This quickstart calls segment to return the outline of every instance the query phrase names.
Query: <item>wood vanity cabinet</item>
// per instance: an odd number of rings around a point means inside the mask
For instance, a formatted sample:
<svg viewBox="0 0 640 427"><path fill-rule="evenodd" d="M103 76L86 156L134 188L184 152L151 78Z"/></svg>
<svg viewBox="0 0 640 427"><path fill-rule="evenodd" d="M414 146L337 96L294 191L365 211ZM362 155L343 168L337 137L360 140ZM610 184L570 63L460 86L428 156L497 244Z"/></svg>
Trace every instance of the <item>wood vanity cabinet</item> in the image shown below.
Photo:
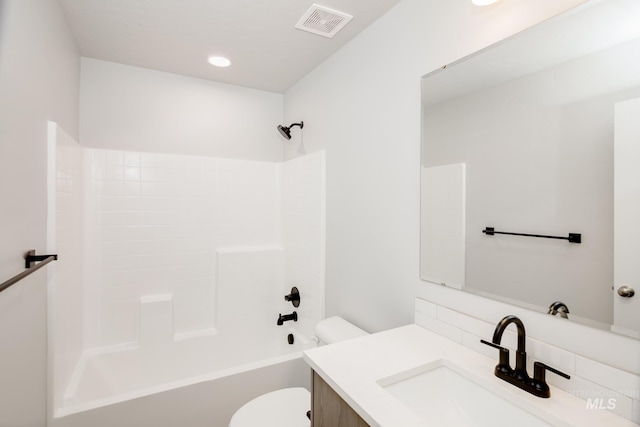
<svg viewBox="0 0 640 427"><path fill-rule="evenodd" d="M316 372L312 371L312 399L311 412L312 416L311 427L370 427L320 376Z"/></svg>

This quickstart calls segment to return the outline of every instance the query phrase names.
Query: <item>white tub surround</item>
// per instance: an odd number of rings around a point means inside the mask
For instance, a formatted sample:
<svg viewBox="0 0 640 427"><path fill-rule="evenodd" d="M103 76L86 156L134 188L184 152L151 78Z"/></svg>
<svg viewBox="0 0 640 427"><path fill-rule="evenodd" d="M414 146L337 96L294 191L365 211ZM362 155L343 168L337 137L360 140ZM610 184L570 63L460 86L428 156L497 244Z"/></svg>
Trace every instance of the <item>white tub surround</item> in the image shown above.
<svg viewBox="0 0 640 427"><path fill-rule="evenodd" d="M47 302L47 335L49 351L48 370L48 394L51 402L50 411L62 405L63 393L83 352L83 308L85 301L83 290L83 275L86 258L83 243L85 239L84 216L84 195L86 190L83 178L83 170L86 160L82 147L56 123L49 121L48 128L47 253L57 253L60 262L56 264L56 268L47 270L48 293Z"/></svg>
<svg viewBox="0 0 640 427"><path fill-rule="evenodd" d="M445 360L462 370L467 378L497 395L553 425L584 427L592 426L597 427L636 426L631 422L605 410L587 409L584 400L552 386L550 399L538 398L495 377L493 373L498 360L497 350L494 358L487 357L414 324L335 344L306 351L304 357L308 364L372 427L423 427L426 423L385 390L380 384L395 376L399 378L408 371L420 372L421 368ZM515 425L519 420L505 420L505 425Z"/></svg>
<svg viewBox="0 0 640 427"><path fill-rule="evenodd" d="M308 336L312 336L315 323L324 317L324 152L281 163L277 163L190 156L94 149L84 149L87 162L85 169L85 239L84 316L83 321L85 348L138 344L152 328L158 340L160 335L172 335L178 339L219 330L225 317L224 310L249 311L257 316L266 309L271 310L267 322L275 322L279 311L285 312L292 307L282 300L292 286L298 286L302 295L299 328ZM143 316L157 324L145 324ZM272 304L264 304L265 298L271 298Z"/></svg>
<svg viewBox="0 0 640 427"><path fill-rule="evenodd" d="M316 322L324 318L325 180L323 151L282 163L167 154L80 148L52 123L51 134L49 191L50 213L50 251L63 254L51 282L49 308L50 424L66 426L82 418L83 425L96 425L104 413L106 425L135 425L135 415L142 412L129 401L145 397L145 401L160 401L151 394L170 394L171 389L190 387L220 379L235 390L235 376L258 367L280 365L301 358L301 351L316 343L311 339ZM255 395L252 385L246 393L235 392L232 400L220 398L226 387L216 386L209 395L216 413L229 415ZM262 394L282 387L307 386L309 375L298 368L281 381L274 375L256 379ZM283 299L295 285L302 295L297 321L277 326L278 313L289 313L295 308ZM195 425L226 425L229 418L212 418L209 406L191 414ZM161 424L145 417L149 425L177 425L168 422ZM292 334L296 343L288 345L288 334ZM159 420L172 420L170 413ZM194 392L179 391L180 397Z"/></svg>
<svg viewBox="0 0 640 427"><path fill-rule="evenodd" d="M466 231L466 163L455 164L433 167L423 167L421 175L421 210L422 220L420 237L422 254L420 268L425 280L443 284L458 289L464 288L465 282L465 273L466 251L465 243Z"/></svg>

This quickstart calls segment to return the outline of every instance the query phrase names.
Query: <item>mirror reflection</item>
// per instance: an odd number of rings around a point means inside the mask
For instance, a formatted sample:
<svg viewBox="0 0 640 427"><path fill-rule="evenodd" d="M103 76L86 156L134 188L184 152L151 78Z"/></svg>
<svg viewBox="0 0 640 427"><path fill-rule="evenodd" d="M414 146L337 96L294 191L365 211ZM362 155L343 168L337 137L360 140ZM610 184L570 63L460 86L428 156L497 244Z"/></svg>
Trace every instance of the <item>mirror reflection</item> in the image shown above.
<svg viewBox="0 0 640 427"><path fill-rule="evenodd" d="M640 3L633 0L609 0L580 7L425 76L422 82L421 237L421 279L476 293L573 320L640 338L640 298L620 296L616 291L624 285L640 291L640 274L631 257L640 249L632 239L634 224L620 228L623 220L640 216L640 179L633 166L640 162L640 96ZM581 234L580 242L568 239L570 234ZM489 226L497 233L486 233Z"/></svg>

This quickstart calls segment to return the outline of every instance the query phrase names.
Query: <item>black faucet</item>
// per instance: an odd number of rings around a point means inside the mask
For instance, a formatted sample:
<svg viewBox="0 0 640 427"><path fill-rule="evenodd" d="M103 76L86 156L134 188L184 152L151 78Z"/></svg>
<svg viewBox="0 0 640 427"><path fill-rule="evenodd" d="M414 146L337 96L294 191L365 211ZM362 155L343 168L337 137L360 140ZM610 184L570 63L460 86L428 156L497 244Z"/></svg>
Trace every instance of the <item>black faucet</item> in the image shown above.
<svg viewBox="0 0 640 427"><path fill-rule="evenodd" d="M279 314L278 321L277 319L277 324L278 326L282 326L286 320L287 321L293 320L293 321L297 322L298 319L297 312L294 311L292 314L285 315Z"/></svg>
<svg viewBox="0 0 640 427"><path fill-rule="evenodd" d="M503 318L497 325L494 332L492 342L481 340L482 343L496 348L500 351L499 358L499 362L496 366L494 372L496 376L538 397L546 398L550 397L550 391L549 387L546 383L546 369L569 380L570 376L551 367L541 362L534 362L534 377L532 378L528 375L526 367L526 334L523 322L516 316L510 315ZM509 350L500 345L503 334L505 330L512 322L516 325L518 337L516 355L516 368L512 369L509 362Z"/></svg>

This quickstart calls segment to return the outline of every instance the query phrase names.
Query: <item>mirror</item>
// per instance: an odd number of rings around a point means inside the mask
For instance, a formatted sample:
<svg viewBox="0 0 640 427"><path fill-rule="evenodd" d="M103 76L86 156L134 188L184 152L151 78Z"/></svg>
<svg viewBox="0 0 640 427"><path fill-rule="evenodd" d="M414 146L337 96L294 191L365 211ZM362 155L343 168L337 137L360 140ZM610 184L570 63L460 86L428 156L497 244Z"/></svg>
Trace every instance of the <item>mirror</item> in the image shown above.
<svg viewBox="0 0 640 427"><path fill-rule="evenodd" d="M554 313L593 326L639 336L640 322L634 323L636 331L614 325L614 240L614 111L620 102L640 97L640 2L633 0L607 0L585 4L425 76L422 80L421 236L421 279L545 312L558 300L568 306ZM569 241L570 233L580 235L581 243ZM523 234L514 236L498 232Z"/></svg>

